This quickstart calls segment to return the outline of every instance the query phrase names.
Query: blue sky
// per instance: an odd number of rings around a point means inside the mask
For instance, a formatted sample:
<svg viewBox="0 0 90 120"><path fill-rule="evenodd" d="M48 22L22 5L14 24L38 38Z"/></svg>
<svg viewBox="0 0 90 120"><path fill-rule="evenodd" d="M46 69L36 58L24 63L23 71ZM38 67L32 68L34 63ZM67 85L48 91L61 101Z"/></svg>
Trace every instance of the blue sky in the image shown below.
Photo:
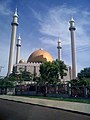
<svg viewBox="0 0 90 120"><path fill-rule="evenodd" d="M11 36L11 32L12 26L11 28L12 17L16 7L18 8L19 21L19 25L17 31L17 39L18 37L19 32L20 33L22 41L20 42L22 43L21 50L21 58L25 59L26 62L28 58L31 53L35 50L42 48L48 51L52 54L53 58L56 59L57 57L57 44L58 38L59 36L62 42L62 60L64 60L66 64L71 65L71 47L70 43L71 43L70 39L69 22L69 21L72 15L74 17L76 29L75 33L76 47L76 54L77 68L77 72L86 67L90 67L90 16L90 0L0 0L0 66L3 66L2 70L0 74L2 75L6 75L7 73L9 55ZM16 55L16 48L15 50L15 57Z"/></svg>

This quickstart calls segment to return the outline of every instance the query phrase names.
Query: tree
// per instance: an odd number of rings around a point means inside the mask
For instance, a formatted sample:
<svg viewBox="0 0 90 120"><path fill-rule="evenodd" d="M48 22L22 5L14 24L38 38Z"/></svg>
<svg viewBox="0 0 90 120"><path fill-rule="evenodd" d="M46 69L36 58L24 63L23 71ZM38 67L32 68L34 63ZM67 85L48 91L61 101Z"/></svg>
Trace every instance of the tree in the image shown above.
<svg viewBox="0 0 90 120"><path fill-rule="evenodd" d="M56 84L59 77L58 70L59 72L58 65L56 64L57 63L53 61L52 63L50 62L46 62L40 65L40 73L41 77L40 82L43 84L47 84L45 83L50 84Z"/></svg>
<svg viewBox="0 0 90 120"><path fill-rule="evenodd" d="M8 76L5 77L5 79L9 80L7 81L12 81L13 82L17 81L17 78L18 74L17 76L14 66L13 69L12 73Z"/></svg>
<svg viewBox="0 0 90 120"><path fill-rule="evenodd" d="M90 67L86 68L84 68L84 69L80 71L81 72L77 74L79 75L77 75L79 79L80 84L85 85L89 87L90 87Z"/></svg>
<svg viewBox="0 0 90 120"><path fill-rule="evenodd" d="M1 79L0 80L0 94L7 94L7 88L13 88L14 86L13 82L8 80L6 77Z"/></svg>
<svg viewBox="0 0 90 120"><path fill-rule="evenodd" d="M85 79L81 79L77 80L78 79L74 79L69 82L69 84L70 82L72 86L84 86L82 85L86 86L87 85L87 81Z"/></svg>
<svg viewBox="0 0 90 120"><path fill-rule="evenodd" d="M50 62L46 62L40 65L40 71L41 79L41 83L42 81L44 85L45 83L52 84L56 84L57 83L59 78L59 73L62 79L64 78L62 77L67 75L65 71L67 71L67 68L63 61L61 61L55 60L57 61Z"/></svg>
<svg viewBox="0 0 90 120"><path fill-rule="evenodd" d="M78 73L78 77L79 79L84 78L90 78L90 67L86 68L84 68L84 69L79 72L81 73Z"/></svg>
<svg viewBox="0 0 90 120"><path fill-rule="evenodd" d="M63 79L63 77L67 75L66 70L67 72L67 67L64 63L64 61L56 60L57 64L58 62L60 76L61 76L61 79Z"/></svg>
<svg viewBox="0 0 90 120"><path fill-rule="evenodd" d="M24 71L20 74L22 74L22 79L25 81L29 81L33 80L33 76L30 72Z"/></svg>
<svg viewBox="0 0 90 120"><path fill-rule="evenodd" d="M14 67L12 73L8 76L5 77L5 79L7 79L9 81L14 82L12 83L17 84L17 82L20 82L20 84L24 81L29 81L33 80L34 76L33 74L25 70L21 67L19 68L19 72L16 72L15 68Z"/></svg>

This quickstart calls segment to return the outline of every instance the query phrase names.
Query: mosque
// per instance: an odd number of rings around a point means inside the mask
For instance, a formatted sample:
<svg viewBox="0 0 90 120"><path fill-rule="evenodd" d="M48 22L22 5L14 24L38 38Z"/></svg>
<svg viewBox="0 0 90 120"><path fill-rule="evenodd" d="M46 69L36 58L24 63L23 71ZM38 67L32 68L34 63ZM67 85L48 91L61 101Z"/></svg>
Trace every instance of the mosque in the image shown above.
<svg viewBox="0 0 90 120"><path fill-rule="evenodd" d="M16 38L16 34L18 23L18 19L17 8L13 16L13 20L11 24L12 26L11 42L10 46L9 61L8 67L8 71L7 75L9 76L12 73L13 69L14 68L16 72L16 73L20 73L20 70L24 71L24 70L36 75L38 78L40 75L40 71L39 73L40 67L40 65L45 62L48 61L52 62L54 60L51 54L47 51L41 48L37 50L32 53L31 54L28 58L27 62L25 62L26 60L21 59L20 61L20 55L21 43L21 39L20 35L19 35L16 46L17 47L16 60L16 64L14 64L14 55L15 57L14 53L15 49ZM64 77L62 81L63 82L68 81L72 79L75 79L76 77L76 60L75 56L76 58L75 51L75 46L74 42L75 44L74 37L74 32L75 30L73 17L70 22L70 27L69 29L71 33L71 44L72 50L71 48L72 52L72 69L71 67L67 65L67 70L68 68L67 74L68 75ZM58 47L57 45L58 52L57 59L60 60L61 60L61 51L62 49L61 42L62 41L58 40Z"/></svg>

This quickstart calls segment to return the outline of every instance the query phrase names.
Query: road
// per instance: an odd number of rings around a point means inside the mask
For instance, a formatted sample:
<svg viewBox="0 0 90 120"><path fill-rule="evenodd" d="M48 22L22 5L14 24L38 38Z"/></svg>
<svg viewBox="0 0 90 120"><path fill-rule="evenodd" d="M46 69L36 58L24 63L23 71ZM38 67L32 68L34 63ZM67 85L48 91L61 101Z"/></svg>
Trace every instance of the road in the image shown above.
<svg viewBox="0 0 90 120"><path fill-rule="evenodd" d="M0 99L0 120L90 120L90 117L87 115L79 114L71 112L61 110L57 109L56 109L45 107L34 105L22 103L15 102L13 101L9 101Z"/></svg>

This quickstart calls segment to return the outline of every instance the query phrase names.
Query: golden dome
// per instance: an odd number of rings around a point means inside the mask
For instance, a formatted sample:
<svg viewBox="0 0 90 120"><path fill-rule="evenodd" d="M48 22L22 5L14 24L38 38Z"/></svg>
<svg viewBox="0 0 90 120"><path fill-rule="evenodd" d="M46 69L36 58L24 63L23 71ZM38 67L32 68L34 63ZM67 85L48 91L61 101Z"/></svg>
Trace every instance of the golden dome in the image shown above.
<svg viewBox="0 0 90 120"><path fill-rule="evenodd" d="M26 60L22 59L18 62L21 63L25 63L25 61Z"/></svg>
<svg viewBox="0 0 90 120"><path fill-rule="evenodd" d="M53 60L53 58L50 53L42 49L38 49L40 50L37 50L30 55L27 62L44 62L48 61L52 62Z"/></svg>

